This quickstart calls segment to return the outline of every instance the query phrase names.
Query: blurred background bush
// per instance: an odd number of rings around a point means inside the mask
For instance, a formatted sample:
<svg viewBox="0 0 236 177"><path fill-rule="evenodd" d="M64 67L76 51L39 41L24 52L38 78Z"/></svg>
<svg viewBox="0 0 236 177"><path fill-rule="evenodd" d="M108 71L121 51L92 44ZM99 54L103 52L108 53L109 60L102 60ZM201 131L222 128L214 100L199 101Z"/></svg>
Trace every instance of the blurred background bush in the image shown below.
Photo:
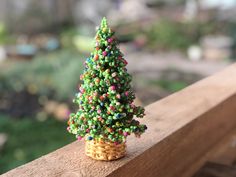
<svg viewBox="0 0 236 177"><path fill-rule="evenodd" d="M83 70L83 63L93 49L93 38L95 34L95 29L103 16L107 17L119 40L121 49L129 63L128 68L133 77L133 86L137 96L136 103L146 105L184 88L190 84L216 72L233 62L236 54L236 21L235 17L236 1L232 0L140 0L103 0L99 1L91 0L40 0L0 0L0 168L0 174L48 153L75 140L66 131L66 123L69 112L75 109L72 100L80 83L79 77Z"/></svg>

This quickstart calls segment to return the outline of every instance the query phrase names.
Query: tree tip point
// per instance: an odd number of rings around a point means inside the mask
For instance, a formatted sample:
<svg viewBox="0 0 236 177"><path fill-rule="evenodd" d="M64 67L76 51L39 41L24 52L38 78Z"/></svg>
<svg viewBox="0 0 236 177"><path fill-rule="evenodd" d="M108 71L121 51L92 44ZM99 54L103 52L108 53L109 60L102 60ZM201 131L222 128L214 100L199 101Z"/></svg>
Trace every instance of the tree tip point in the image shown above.
<svg viewBox="0 0 236 177"><path fill-rule="evenodd" d="M107 21L106 17L103 17L101 23L101 25L105 27L106 25L107 27Z"/></svg>

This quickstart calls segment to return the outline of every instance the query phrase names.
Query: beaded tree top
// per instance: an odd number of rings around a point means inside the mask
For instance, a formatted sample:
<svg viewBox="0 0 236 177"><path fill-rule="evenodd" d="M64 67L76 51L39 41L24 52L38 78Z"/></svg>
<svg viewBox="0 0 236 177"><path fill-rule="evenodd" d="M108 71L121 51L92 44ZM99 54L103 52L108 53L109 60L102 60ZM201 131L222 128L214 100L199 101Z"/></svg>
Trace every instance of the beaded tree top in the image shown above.
<svg viewBox="0 0 236 177"><path fill-rule="evenodd" d="M139 106L135 106L133 102L135 98L135 96L131 88L131 76L125 67L127 63L122 54L117 46L118 43L114 35L114 32L108 27L106 18L103 18L100 26L97 30L95 41L95 47L89 58L85 62L85 69L80 78L84 83L79 86L79 91L76 95L73 101L79 107L77 113L71 113L68 123L68 131L73 134L75 134L77 139L80 140L84 137L86 141L99 140L108 141L117 145L126 141L126 137L132 133L139 137L147 128L146 125L140 124L139 121L134 119L134 116L141 119L144 115L144 108Z"/></svg>

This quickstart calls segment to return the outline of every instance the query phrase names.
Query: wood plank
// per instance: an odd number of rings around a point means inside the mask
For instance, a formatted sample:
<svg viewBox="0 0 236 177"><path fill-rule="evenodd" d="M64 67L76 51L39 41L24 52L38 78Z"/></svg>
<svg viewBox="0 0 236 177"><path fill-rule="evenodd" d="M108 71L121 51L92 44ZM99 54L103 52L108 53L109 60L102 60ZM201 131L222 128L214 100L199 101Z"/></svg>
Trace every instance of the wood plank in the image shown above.
<svg viewBox="0 0 236 177"><path fill-rule="evenodd" d="M209 156L208 161L220 164L227 165L234 165L234 164L236 160L236 129L230 133L229 136L225 137L223 142L219 144L220 145L216 148L215 149L214 153L213 153Z"/></svg>
<svg viewBox="0 0 236 177"><path fill-rule="evenodd" d="M207 163L203 166L204 167L200 169L198 173L193 176L194 177L235 177L236 175L236 167L231 166L227 165L220 164L209 162Z"/></svg>
<svg viewBox="0 0 236 177"><path fill-rule="evenodd" d="M189 166L188 170L183 172L181 175L183 177L187 177L192 176L192 175L194 171L198 171L199 167L203 164L208 161L226 165L232 165L235 159L236 159L236 155L234 146L232 146L232 143L234 143L234 139L236 132L236 128L234 128L234 129L220 140L219 140L217 144L213 145L215 146L213 147L203 155L196 160L194 164L191 164L191 166Z"/></svg>
<svg viewBox="0 0 236 177"><path fill-rule="evenodd" d="M128 153L126 157L117 161L107 162L96 161L89 158L84 155L84 144L81 142L75 142L58 150L27 164L10 171L2 176L42 176L46 177L63 176L94 176L98 177L103 176L139 176L176 177L180 177L184 174L193 175L197 168L203 165L206 161L201 161L195 168L191 168L200 158L209 152L209 150L231 131L236 127L236 66L235 64L219 73L203 80L158 102L152 104L146 107L146 118L142 121L148 125L148 130L139 140L131 136L128 140Z"/></svg>

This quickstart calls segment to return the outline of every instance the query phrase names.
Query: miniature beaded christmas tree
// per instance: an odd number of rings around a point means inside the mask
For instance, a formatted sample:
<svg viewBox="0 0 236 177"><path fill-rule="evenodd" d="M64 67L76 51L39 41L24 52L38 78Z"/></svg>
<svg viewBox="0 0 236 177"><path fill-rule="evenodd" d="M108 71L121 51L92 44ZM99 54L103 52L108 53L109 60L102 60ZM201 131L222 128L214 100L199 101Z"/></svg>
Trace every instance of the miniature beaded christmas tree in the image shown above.
<svg viewBox="0 0 236 177"><path fill-rule="evenodd" d="M100 26L97 30L95 48L90 57L85 61L85 69L80 78L84 82L79 88L79 93L77 93L73 103L78 104L79 108L76 113L71 113L67 128L70 133L75 134L78 140L80 140L84 137L86 141L86 154L93 158L101 160L111 160L119 158L125 155L125 145L126 137L132 133L139 137L147 128L146 125L141 124L133 118L135 116L141 119L144 115L144 108L134 105L133 103L135 96L131 88L131 75L127 73L127 69L124 67L128 64L117 46L117 41L112 30L108 27L106 18L103 18ZM105 151L101 150L103 148L107 149Z"/></svg>

